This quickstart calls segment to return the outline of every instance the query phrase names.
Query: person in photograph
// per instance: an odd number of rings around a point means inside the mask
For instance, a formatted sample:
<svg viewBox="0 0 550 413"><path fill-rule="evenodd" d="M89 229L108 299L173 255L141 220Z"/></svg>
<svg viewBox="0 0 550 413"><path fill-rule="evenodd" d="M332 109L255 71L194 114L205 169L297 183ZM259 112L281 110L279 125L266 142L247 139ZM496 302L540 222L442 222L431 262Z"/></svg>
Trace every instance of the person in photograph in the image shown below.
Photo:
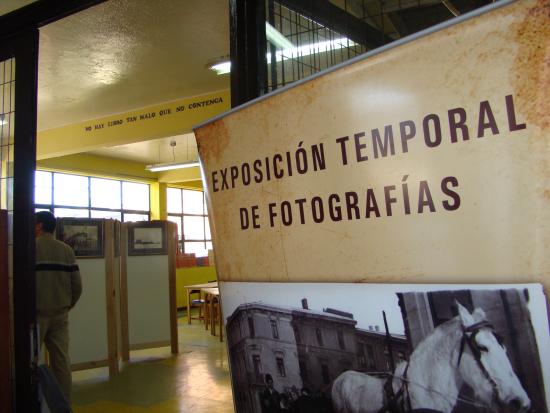
<svg viewBox="0 0 550 413"><path fill-rule="evenodd" d="M280 409L281 413L286 412L294 412L293 407L291 403L291 400L288 393L287 394L286 392L281 394L280 399Z"/></svg>
<svg viewBox="0 0 550 413"><path fill-rule="evenodd" d="M262 413L280 413L280 396L276 389L275 391L272 375L266 373L265 377L266 389L262 392L260 397L262 409Z"/></svg>
<svg viewBox="0 0 550 413"><path fill-rule="evenodd" d="M39 211L35 217L36 259L36 308L40 339L40 345L44 344L49 353L51 366L54 375L60 386L61 390L67 401L70 405L72 381L69 352L68 313L75 305L79 299L82 291L81 277L74 253L70 246L54 238L54 232L56 225L56 217L49 211Z"/></svg>
<svg viewBox="0 0 550 413"><path fill-rule="evenodd" d="M313 398L311 396L309 389L305 387L301 389L301 393L296 403L296 409L297 413L317 413L314 402Z"/></svg>

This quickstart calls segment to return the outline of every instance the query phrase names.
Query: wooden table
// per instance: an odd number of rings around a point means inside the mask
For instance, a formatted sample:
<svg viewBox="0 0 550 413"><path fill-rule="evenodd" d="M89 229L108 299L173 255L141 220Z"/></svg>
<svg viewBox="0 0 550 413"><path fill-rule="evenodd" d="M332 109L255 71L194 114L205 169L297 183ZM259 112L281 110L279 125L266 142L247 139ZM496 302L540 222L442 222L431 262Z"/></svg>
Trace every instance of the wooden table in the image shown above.
<svg viewBox="0 0 550 413"><path fill-rule="evenodd" d="M199 284L188 285L184 286L186 288L187 300L187 316L188 324L191 324L191 302L190 295L192 290L201 290L201 291L206 288L216 288L217 290L218 285L217 281L215 282L214 282Z"/></svg>
<svg viewBox="0 0 550 413"><path fill-rule="evenodd" d="M201 289L205 294L205 303L207 307L205 314L209 314L208 315L209 320L205 320L205 322L208 326L208 322L210 322L210 326L211 334L215 335L216 326L216 322L215 318L216 310L215 306L217 306L218 319L218 323L220 335L220 341L223 341L223 319L221 305L221 300L218 287L207 287Z"/></svg>

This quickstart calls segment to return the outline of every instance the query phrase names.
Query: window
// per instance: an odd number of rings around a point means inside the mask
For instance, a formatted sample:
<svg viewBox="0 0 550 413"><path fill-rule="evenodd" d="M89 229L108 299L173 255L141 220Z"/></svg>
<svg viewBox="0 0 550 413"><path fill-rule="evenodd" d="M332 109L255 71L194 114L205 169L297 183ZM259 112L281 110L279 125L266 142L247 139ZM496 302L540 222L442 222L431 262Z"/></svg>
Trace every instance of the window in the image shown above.
<svg viewBox="0 0 550 413"><path fill-rule="evenodd" d="M366 359L365 344L363 343L359 343L358 346L359 347L358 358L359 365L362 367L366 367L367 364Z"/></svg>
<svg viewBox="0 0 550 413"><path fill-rule="evenodd" d="M295 334L295 339L297 344L301 344L302 342L302 341L299 328L295 326L293 326L294 336Z"/></svg>
<svg viewBox="0 0 550 413"><path fill-rule="evenodd" d="M249 334L251 338L255 337L255 329L253 317L248 317Z"/></svg>
<svg viewBox="0 0 550 413"><path fill-rule="evenodd" d="M116 180L43 171L35 171L35 205L36 211L43 210L51 210L58 217L109 218L125 221L148 221L150 217L149 185L145 184Z"/></svg>
<svg viewBox="0 0 550 413"><path fill-rule="evenodd" d="M204 194L202 191L180 189L176 188L167 188L167 200L168 220L176 223L178 227L178 233L180 238L181 248L184 253L195 253L196 256L201 257L208 255L208 250L212 248L211 234L208 219L208 214Z"/></svg>
<svg viewBox="0 0 550 413"><path fill-rule="evenodd" d="M339 348L343 350L346 349L344 337L343 331L339 330L338 332L337 330L337 336L338 340Z"/></svg>
<svg viewBox="0 0 550 413"><path fill-rule="evenodd" d="M262 375L261 360L259 355L253 355L252 360L253 358L253 362L254 372L255 376L258 381L262 381Z"/></svg>
<svg viewBox="0 0 550 413"><path fill-rule="evenodd" d="M286 373L284 363L284 359L281 357L276 357L277 370L280 377L286 377Z"/></svg>
<svg viewBox="0 0 550 413"><path fill-rule="evenodd" d="M316 333L317 341L319 346L323 346L323 339L321 330L318 328L316 328Z"/></svg>
<svg viewBox="0 0 550 413"><path fill-rule="evenodd" d="M366 347L367 351L368 363L369 368L375 368L375 364L374 349L372 345L367 344Z"/></svg>
<svg viewBox="0 0 550 413"><path fill-rule="evenodd" d="M384 355L385 359L386 367L387 370L391 370L391 364L390 353L387 346L385 346L384 351Z"/></svg>
<svg viewBox="0 0 550 413"><path fill-rule="evenodd" d="M276 320L270 320L272 335L273 338L278 339L279 337L278 329Z"/></svg>

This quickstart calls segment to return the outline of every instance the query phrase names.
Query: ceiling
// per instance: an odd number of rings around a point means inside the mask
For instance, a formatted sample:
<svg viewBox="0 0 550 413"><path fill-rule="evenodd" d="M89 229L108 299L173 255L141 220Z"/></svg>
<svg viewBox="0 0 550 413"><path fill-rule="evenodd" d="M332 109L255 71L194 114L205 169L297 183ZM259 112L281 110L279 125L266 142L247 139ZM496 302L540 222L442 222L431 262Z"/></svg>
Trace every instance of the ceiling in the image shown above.
<svg viewBox="0 0 550 413"><path fill-rule="evenodd" d="M43 27L40 32L38 111L38 127L39 131L99 118L187 97L229 89L229 75L219 76L207 68L207 64L220 57L229 55L229 0L110 0ZM490 0L441 0L335 0L323 0L335 10L346 9L352 20L362 16L370 31L375 30L389 39L402 37L452 17L451 9L463 13L485 4ZM92 152L97 155L126 159L146 163L170 162L176 154L179 161L185 152L185 159L196 153L195 141L187 135L103 149ZM32 2L32 0L0 0L0 15ZM302 6L313 3L295 0L285 0L283 2ZM377 20L382 14L381 4L384 5L384 18ZM177 141L174 149L170 145L171 140ZM337 23L343 17L332 18Z"/></svg>
<svg viewBox="0 0 550 413"><path fill-rule="evenodd" d="M2 0L0 3L0 16L1 16L17 9L25 6L36 1L37 0Z"/></svg>
<svg viewBox="0 0 550 413"><path fill-rule="evenodd" d="M133 110L151 105L229 88L229 75L219 76L206 67L211 60L229 55L229 20L227 0L111 0L40 28L38 115L38 131ZM173 160L168 138L160 141L120 146L93 152L103 156L110 156L150 163L159 162L159 153L163 154L162 162ZM178 152L187 142L187 137L176 137Z"/></svg>
<svg viewBox="0 0 550 413"><path fill-rule="evenodd" d="M150 140L136 143L105 148L90 152L95 155L127 160L147 164L166 163L168 162L194 160L198 159L198 153L196 141L193 133L186 134L154 140ZM175 145L170 145L175 141Z"/></svg>

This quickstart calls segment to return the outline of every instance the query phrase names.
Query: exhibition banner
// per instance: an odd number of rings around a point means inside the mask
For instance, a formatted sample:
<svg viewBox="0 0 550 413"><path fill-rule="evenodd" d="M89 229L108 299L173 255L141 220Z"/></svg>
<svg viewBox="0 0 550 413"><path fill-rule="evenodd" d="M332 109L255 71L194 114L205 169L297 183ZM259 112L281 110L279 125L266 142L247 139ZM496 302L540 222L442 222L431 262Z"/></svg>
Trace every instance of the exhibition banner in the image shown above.
<svg viewBox="0 0 550 413"><path fill-rule="evenodd" d="M219 280L228 281L404 282L409 283L513 283L540 282L550 291L550 25L550 4L545 0L497 3L480 11L373 52L330 71L248 104L195 129L207 193Z"/></svg>

